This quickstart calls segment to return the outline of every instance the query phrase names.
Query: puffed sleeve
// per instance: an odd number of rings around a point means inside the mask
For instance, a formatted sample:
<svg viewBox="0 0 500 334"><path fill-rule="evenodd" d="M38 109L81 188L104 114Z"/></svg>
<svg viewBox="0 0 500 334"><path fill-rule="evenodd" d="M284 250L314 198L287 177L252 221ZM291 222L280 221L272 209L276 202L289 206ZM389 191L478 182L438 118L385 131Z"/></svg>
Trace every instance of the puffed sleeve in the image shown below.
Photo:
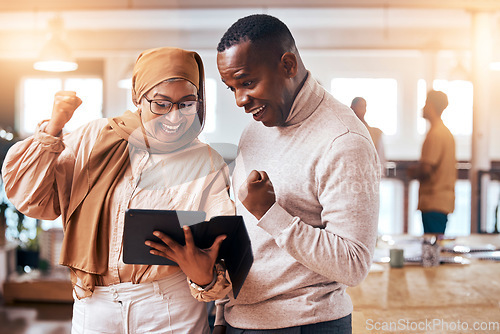
<svg viewBox="0 0 500 334"><path fill-rule="evenodd" d="M2 175L7 196L17 210L30 217L41 219L52 220L66 213L69 202L73 178L79 167L75 165L77 152L86 155L94 143L98 133L107 120L101 119L92 122L66 135L54 137L44 132L47 120L38 125L34 135L13 145L6 154L2 169Z"/></svg>
<svg viewBox="0 0 500 334"><path fill-rule="evenodd" d="M221 264L217 263L215 267L215 271L216 275L213 284L211 283L209 287L201 290L194 287L190 285L191 294L199 301L207 302L211 301L225 297L231 288L231 284L227 276L225 267Z"/></svg>

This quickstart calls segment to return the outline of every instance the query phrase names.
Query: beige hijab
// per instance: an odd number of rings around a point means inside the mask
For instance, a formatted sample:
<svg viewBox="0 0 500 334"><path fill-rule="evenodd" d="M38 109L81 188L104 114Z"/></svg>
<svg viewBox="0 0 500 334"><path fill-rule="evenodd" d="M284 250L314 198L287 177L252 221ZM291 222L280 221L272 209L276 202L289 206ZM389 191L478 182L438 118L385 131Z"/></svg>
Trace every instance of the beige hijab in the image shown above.
<svg viewBox="0 0 500 334"><path fill-rule="evenodd" d="M79 298L91 296L99 276L104 275L108 269L110 208L113 191L130 163L129 156L130 145L154 153L167 153L181 149L193 141L201 131L205 114L204 89L204 68L200 57L197 53L176 48L157 48L143 52L138 58L134 68L132 94L134 103L138 104L144 94L163 81L174 78L186 79L194 84L198 89L199 97L202 101L198 114L199 122L195 122L177 142L164 143L148 135L143 126L139 112L126 112L123 116L108 119L108 125L102 129L96 142L87 160L79 155L76 163L84 166L82 173L75 176L75 186L71 194L67 218L64 224L65 234L61 253L60 264L67 266L72 270L72 282L84 291L82 296L79 289L75 289Z"/></svg>

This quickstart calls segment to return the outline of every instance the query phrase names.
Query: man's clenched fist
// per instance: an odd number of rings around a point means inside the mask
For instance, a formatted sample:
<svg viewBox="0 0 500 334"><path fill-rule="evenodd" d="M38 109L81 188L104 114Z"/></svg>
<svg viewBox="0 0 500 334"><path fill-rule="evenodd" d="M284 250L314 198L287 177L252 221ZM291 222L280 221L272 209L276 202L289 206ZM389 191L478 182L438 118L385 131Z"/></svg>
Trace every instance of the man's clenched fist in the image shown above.
<svg viewBox="0 0 500 334"><path fill-rule="evenodd" d="M249 212L253 214L258 220L272 207L276 200L273 186L266 172L253 170L240 188L238 194L239 199Z"/></svg>

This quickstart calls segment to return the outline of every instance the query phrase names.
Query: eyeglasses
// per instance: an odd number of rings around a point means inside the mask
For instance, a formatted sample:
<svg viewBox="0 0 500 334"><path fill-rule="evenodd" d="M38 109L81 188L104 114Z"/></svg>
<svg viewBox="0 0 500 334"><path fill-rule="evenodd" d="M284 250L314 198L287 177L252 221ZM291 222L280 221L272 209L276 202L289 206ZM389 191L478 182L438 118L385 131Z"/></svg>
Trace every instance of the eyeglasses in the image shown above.
<svg viewBox="0 0 500 334"><path fill-rule="evenodd" d="M144 96L145 100L149 102L150 106L150 110L153 114L160 115L164 115L168 113L172 110L173 105L177 105L179 112L185 115L193 115L197 113L201 100L188 101L176 102L176 103L166 100L150 100Z"/></svg>

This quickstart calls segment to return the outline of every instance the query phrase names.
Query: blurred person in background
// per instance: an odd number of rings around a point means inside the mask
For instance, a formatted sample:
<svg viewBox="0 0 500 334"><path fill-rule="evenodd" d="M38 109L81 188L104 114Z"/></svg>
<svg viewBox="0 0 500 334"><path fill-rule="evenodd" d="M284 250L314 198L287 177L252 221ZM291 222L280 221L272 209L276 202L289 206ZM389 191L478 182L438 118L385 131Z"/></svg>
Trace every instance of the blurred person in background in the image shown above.
<svg viewBox="0 0 500 334"><path fill-rule="evenodd" d="M444 234L447 225L448 215L454 211L455 199L455 184L457 177L455 149L455 143L453 135L450 131L444 124L441 118L443 112L448 105L448 99L446 94L440 91L430 90L427 95L426 103L423 109L423 116L430 124L430 128L423 143L421 155L418 165L411 166L408 170L409 177L418 179L420 183L419 192L418 210L420 210L422 215L423 229L425 234Z"/></svg>
<svg viewBox="0 0 500 334"><path fill-rule="evenodd" d="M355 97L351 103L351 109L355 112L356 116L360 119L367 128L377 151L382 169L383 172L386 160L384 148L383 137L383 133L381 129L371 126L366 122L365 118L367 103L365 99L361 97Z"/></svg>

